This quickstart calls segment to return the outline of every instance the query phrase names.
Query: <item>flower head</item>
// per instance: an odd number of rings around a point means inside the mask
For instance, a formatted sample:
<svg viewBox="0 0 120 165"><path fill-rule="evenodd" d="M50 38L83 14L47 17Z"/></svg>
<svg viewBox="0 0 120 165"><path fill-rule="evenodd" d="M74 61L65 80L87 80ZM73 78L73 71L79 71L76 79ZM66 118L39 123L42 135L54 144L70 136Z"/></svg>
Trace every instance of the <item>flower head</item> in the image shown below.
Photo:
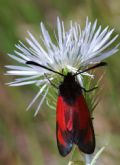
<svg viewBox="0 0 120 165"><path fill-rule="evenodd" d="M57 72L62 72L63 69L71 72L75 72L81 68L88 66L88 65L97 63L114 54L118 51L118 45L108 50L107 48L117 39L118 35L117 35L111 39L111 36L114 30L114 29L110 30L107 26L103 31L100 25L97 29L97 19L93 24L86 19L86 24L84 29L82 30L79 24L70 22L70 28L66 31L64 27L64 23L57 18L57 33L55 36L55 41L53 42L50 36L43 23L40 24L42 35L40 38L40 44L29 31L28 33L30 38L26 38L27 46L21 42L17 45L16 44L16 49L13 54L7 54L12 58L20 64L16 66L12 65L5 66L9 69L6 74L10 75L23 76L20 78L16 78L14 82L8 83L8 85L13 86L20 86L25 85L34 84L40 87L39 91L33 100L28 107L28 110L38 98L41 94L43 99L41 99L35 114L36 115L48 93L50 84L49 80L52 81L56 80L56 74L48 70L43 68L36 65L31 65L27 64L27 61L32 61L39 64L51 69ZM77 75L82 84L81 75ZM92 76L87 73L82 73L85 75ZM46 77L48 74L49 79Z"/></svg>

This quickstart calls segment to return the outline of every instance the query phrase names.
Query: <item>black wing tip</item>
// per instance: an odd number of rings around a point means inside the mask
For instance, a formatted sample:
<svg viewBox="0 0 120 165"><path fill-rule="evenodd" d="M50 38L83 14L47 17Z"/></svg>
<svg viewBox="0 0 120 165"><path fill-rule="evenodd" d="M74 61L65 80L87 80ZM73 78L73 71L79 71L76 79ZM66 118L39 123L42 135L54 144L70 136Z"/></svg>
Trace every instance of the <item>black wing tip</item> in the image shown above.
<svg viewBox="0 0 120 165"><path fill-rule="evenodd" d="M62 157L66 157L71 151L73 147L72 143L71 146L65 147L62 145L58 145L58 149L60 154ZM82 147L78 145L77 145L80 151L81 151L86 154L90 154L94 153L95 149L95 145L92 145L92 146L88 144L89 145L87 145L83 147Z"/></svg>
<svg viewBox="0 0 120 165"><path fill-rule="evenodd" d="M71 151L73 146L72 144L68 144L70 145L66 147L60 144L58 144L58 148L60 155L64 157L68 155Z"/></svg>
<svg viewBox="0 0 120 165"><path fill-rule="evenodd" d="M90 144L86 145L83 147L82 147L78 145L79 150L86 154L90 154L94 153L95 149L95 145L88 145Z"/></svg>

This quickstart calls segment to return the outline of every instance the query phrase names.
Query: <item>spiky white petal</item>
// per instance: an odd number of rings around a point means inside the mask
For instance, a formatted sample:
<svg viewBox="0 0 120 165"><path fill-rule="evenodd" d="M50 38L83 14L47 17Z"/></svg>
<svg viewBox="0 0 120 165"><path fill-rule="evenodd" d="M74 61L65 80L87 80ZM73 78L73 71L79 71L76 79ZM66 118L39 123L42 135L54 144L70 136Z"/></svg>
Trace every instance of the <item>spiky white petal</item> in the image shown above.
<svg viewBox="0 0 120 165"><path fill-rule="evenodd" d="M48 88L47 88L41 100L40 101L40 102L35 112L34 116L36 116L42 104L45 99L46 96L48 92Z"/></svg>
<svg viewBox="0 0 120 165"><path fill-rule="evenodd" d="M30 108L41 94L44 90L46 88L46 84L42 86L37 94L32 101L27 108L28 111Z"/></svg>
<svg viewBox="0 0 120 165"><path fill-rule="evenodd" d="M24 77L16 78L14 82L8 83L8 85L13 86L19 86L23 85L34 84L41 87L39 91L33 100L28 107L28 110L32 106L39 96L43 94L43 96L39 104L35 114L36 115L49 90L48 88L49 84L48 79L43 75L45 74L49 75L49 80L50 78L52 82L55 78L54 73L38 66L25 64L28 61L32 61L45 66L56 71L60 72L62 69L67 68L71 72L76 72L80 68L99 62L110 56L114 54L118 51L118 45L108 50L108 48L118 37L118 35L114 36L111 40L111 36L114 30L115 29L109 30L108 26L102 30L102 27L99 25L97 29L97 20L92 24L87 17L85 28L82 30L80 25L76 22L74 23L70 22L70 28L66 31L64 26L64 22L57 18L57 32L55 35L55 41L52 40L49 33L41 21L40 26L42 35L40 37L40 42L36 40L34 36L28 31L29 38L26 38L27 46L19 40L19 44L15 45L16 49L13 54L7 54L20 64L15 66L13 65L8 65L5 67L9 70L5 73L8 75L22 76ZM83 75L89 76L93 77L94 76L87 73L82 74L77 76L78 80L82 85L82 79Z"/></svg>

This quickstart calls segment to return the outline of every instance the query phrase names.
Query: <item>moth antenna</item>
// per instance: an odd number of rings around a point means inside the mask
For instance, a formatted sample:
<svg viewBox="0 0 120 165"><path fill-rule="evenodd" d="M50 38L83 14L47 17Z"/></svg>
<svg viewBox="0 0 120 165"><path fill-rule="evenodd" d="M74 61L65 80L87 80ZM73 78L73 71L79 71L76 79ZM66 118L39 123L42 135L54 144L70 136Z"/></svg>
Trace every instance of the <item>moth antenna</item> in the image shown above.
<svg viewBox="0 0 120 165"><path fill-rule="evenodd" d="M37 63L33 61L27 61L26 64L31 65L39 66L40 67L50 71L54 73L58 74L62 76L65 76L63 74L53 70L43 65Z"/></svg>
<svg viewBox="0 0 120 165"><path fill-rule="evenodd" d="M105 62L101 62L97 64L82 71L76 73L72 76L77 76L77 75L85 72L96 68L106 66L108 64Z"/></svg>

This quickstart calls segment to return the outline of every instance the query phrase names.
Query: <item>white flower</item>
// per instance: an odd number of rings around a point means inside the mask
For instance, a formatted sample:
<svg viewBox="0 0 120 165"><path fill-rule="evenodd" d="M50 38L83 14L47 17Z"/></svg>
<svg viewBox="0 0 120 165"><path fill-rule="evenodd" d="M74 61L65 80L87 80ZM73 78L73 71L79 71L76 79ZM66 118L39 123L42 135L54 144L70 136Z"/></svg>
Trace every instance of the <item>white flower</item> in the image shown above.
<svg viewBox="0 0 120 165"><path fill-rule="evenodd" d="M30 32L28 32L30 39L26 38L26 43L27 41L28 47L21 42L16 46L17 50L12 54L7 54L12 58L20 64L16 66L12 65L5 66L9 69L6 74L11 75L22 76L22 78L16 78L14 82L8 83L8 85L13 86L19 86L31 84L34 84L40 87L39 91L33 100L28 107L28 110L38 98L42 94L42 98L35 113L36 116L41 105L48 93L50 84L48 80L45 75L45 74L49 75L49 79L52 81L55 77L55 73L38 66L34 65L30 65L25 62L32 61L45 66L55 71L60 72L63 68L67 68L69 72L74 72L80 68L99 62L110 56L114 54L118 51L118 45L114 47L109 50L107 48L117 39L118 35L117 35L111 39L111 36L114 30L115 29L109 30L107 26L103 31L100 25L97 29L97 19L93 24L86 19L86 24L84 29L82 30L79 24L70 22L70 27L66 32L64 27L64 23L57 18L57 35L55 35L55 42L53 42L50 36L43 23L40 24L42 35L40 38L41 44L38 42ZM79 74L78 78L80 78L81 77Z"/></svg>

